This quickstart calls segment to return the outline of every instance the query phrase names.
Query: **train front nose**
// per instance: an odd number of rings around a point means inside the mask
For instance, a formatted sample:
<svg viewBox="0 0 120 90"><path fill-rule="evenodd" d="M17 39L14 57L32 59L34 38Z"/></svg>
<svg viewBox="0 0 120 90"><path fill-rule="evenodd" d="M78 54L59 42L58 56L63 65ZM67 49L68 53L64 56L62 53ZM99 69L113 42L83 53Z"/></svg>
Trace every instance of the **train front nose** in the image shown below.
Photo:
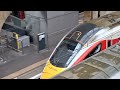
<svg viewBox="0 0 120 90"><path fill-rule="evenodd" d="M45 67L40 78L41 79L49 79L60 73L65 70L65 68L61 68L53 66L50 62L48 62Z"/></svg>

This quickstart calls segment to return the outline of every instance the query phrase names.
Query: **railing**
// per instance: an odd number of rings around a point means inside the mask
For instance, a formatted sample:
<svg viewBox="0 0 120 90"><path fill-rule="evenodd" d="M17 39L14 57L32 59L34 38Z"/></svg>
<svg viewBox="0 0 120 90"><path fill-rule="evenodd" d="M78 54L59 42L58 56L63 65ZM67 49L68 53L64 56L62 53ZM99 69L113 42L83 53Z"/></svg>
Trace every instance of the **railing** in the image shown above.
<svg viewBox="0 0 120 90"><path fill-rule="evenodd" d="M38 46L37 35L38 34L40 33L40 28L41 30L40 26L41 18L29 15L28 16L27 14L25 19L20 19L14 16L10 15L7 19L5 23L6 26L3 28L5 32L6 29L6 32L7 32L6 35L9 37L7 38L11 38L11 42L14 41L16 41L17 44L17 40L13 37L8 36L10 34L7 34L8 32L7 31L14 32L17 32L15 33L19 34L19 36L23 36L26 32L29 37L30 35L30 40L34 39L35 40L31 41L32 44L36 46ZM15 46L14 49L16 49ZM14 29L16 30L13 30ZM17 30L18 29L20 30ZM21 30L23 31L20 31ZM47 41L47 38L46 39ZM13 49L13 46L12 47Z"/></svg>
<svg viewBox="0 0 120 90"><path fill-rule="evenodd" d="M5 23L6 23L15 27L25 29L25 27L27 23L25 20L18 18L12 15L10 15L7 19Z"/></svg>
<svg viewBox="0 0 120 90"><path fill-rule="evenodd" d="M6 30L2 29L2 34L5 39L6 37L6 46L19 52L24 52L23 47L23 41L19 41L19 37L23 37L22 36L17 34L14 32L10 32ZM3 34L3 32L4 32L4 33ZM15 37L15 35L16 35L16 36Z"/></svg>

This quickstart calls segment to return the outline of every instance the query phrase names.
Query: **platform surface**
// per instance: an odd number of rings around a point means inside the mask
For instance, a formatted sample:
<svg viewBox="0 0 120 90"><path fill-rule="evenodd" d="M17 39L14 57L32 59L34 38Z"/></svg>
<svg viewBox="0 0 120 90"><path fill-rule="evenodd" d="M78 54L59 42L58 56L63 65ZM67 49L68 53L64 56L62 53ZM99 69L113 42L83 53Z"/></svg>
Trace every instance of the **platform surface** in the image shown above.
<svg viewBox="0 0 120 90"><path fill-rule="evenodd" d="M38 53L36 50L35 52L33 47L29 48L31 47L28 48L28 47L24 50L24 54L20 53L20 52L18 53L12 50L7 51L6 55L7 54L8 55L9 53L9 57L5 57L8 59L4 59L3 62L6 61L6 62L1 64L0 67L0 78L2 78L16 72L29 66L33 64L43 60L49 57L53 50L53 48L47 49L49 50L44 50Z"/></svg>

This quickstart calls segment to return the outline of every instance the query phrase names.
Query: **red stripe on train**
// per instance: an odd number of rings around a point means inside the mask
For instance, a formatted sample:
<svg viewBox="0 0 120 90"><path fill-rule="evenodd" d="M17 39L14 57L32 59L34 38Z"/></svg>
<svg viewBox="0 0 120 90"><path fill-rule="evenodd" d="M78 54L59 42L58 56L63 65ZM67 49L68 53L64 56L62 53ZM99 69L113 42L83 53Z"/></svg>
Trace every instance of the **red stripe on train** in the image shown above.
<svg viewBox="0 0 120 90"><path fill-rule="evenodd" d="M85 59L85 58L97 45L101 43L102 44L101 51L106 49L107 47L107 40L102 40L104 41L100 41L96 43L92 46L85 52L84 51L83 55L81 55L78 59L73 65L73 66L76 65ZM112 45L117 44L115 43L119 42L119 39L112 39L114 40L110 40L112 41Z"/></svg>
<svg viewBox="0 0 120 90"><path fill-rule="evenodd" d="M85 58L97 45L101 42L98 42L93 45L86 51L80 56L76 62L74 62L73 66L76 65L85 59Z"/></svg>
<svg viewBox="0 0 120 90"><path fill-rule="evenodd" d="M107 48L106 42L108 41L104 40L101 42L102 44L101 50L103 50Z"/></svg>

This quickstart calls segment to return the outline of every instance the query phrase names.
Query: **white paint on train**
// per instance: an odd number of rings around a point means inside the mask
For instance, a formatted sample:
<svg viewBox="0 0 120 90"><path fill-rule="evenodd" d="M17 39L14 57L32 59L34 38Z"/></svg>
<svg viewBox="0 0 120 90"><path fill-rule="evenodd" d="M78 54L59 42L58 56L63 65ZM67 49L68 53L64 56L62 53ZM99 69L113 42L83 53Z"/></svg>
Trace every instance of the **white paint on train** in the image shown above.
<svg viewBox="0 0 120 90"><path fill-rule="evenodd" d="M120 72L118 72L118 73L111 77L110 79L120 79Z"/></svg>

